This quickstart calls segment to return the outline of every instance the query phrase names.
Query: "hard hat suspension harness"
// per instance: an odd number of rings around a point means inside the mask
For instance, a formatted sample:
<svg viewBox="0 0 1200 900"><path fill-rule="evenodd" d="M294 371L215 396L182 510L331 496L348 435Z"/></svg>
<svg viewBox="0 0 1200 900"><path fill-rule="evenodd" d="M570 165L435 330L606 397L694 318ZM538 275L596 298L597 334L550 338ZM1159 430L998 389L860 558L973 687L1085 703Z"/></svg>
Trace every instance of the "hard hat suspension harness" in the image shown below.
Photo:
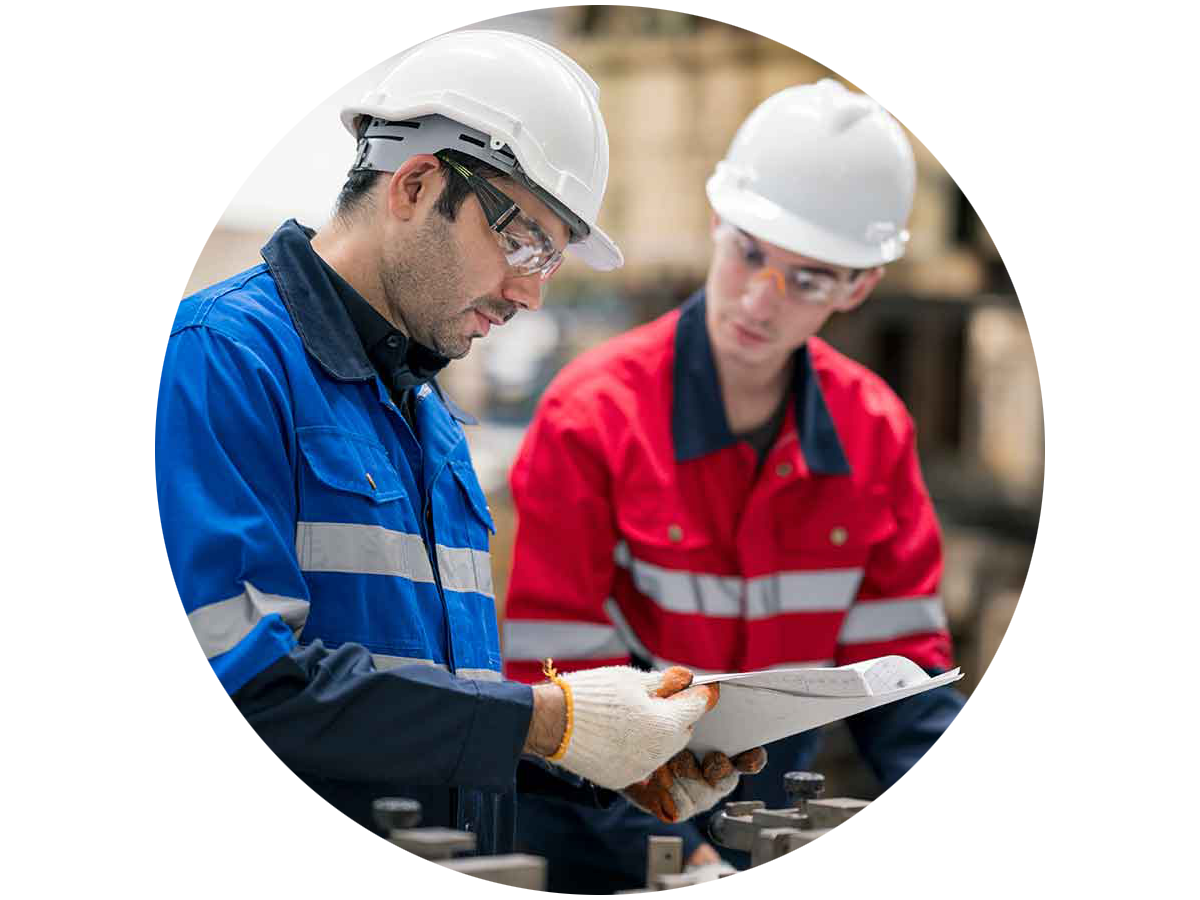
<svg viewBox="0 0 1200 900"><path fill-rule="evenodd" d="M508 145L492 139L489 135L440 115L429 115L403 121L389 121L373 117L360 127L357 153L350 171L395 172L410 157L425 154L435 155L444 150L456 150L492 166L528 190L568 226L571 242L583 241L590 233L590 226L555 197L527 177Z"/></svg>

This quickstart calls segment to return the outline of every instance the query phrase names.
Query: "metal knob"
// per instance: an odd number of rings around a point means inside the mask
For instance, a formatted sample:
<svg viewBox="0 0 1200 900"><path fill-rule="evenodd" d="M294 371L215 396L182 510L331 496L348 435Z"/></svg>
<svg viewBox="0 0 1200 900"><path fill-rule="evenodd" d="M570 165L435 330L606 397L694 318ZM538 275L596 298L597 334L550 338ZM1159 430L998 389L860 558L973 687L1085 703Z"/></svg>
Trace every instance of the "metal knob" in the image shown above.
<svg viewBox="0 0 1200 900"><path fill-rule="evenodd" d="M819 773L804 771L794 771L784 774L784 786L791 804L804 810L808 800L816 799L824 793L825 781L825 776Z"/></svg>
<svg viewBox="0 0 1200 900"><path fill-rule="evenodd" d="M404 798L387 797L376 799L372 805L373 818L386 835L393 829L415 828L421 822L422 808L419 801Z"/></svg>

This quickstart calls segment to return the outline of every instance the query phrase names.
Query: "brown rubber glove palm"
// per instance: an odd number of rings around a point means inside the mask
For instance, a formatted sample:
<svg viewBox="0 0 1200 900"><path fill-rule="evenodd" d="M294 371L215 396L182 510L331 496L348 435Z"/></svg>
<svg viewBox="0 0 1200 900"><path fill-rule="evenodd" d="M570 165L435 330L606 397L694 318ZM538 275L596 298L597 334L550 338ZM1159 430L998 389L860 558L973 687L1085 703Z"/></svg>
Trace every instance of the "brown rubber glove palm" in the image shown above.
<svg viewBox="0 0 1200 900"><path fill-rule="evenodd" d="M701 763L689 749L682 750L667 763L656 770L645 781L630 785L621 792L635 805L666 823L680 822L708 809L734 790L742 774L756 774L765 766L767 755L762 746L743 752L732 758L717 751L710 752ZM692 680L691 671L681 667L671 667L664 674L658 696L667 697L688 687Z"/></svg>

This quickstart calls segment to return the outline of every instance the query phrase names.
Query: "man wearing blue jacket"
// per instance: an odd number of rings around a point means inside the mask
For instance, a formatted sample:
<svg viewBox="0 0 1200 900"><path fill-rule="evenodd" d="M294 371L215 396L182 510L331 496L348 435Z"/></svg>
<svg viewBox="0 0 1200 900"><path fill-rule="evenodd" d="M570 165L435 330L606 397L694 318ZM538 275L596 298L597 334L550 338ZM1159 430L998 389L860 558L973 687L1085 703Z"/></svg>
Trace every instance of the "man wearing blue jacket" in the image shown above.
<svg viewBox="0 0 1200 900"><path fill-rule="evenodd" d="M608 171L608 144L594 83L573 61L538 40L497 32L457 32L409 50L383 84L341 116L359 146L332 223L318 234L288 220L262 249L264 263L183 300L174 321L163 369L156 430L156 469L162 526L171 566L191 625L219 681L265 742L315 791L356 821L371 828L371 801L383 795L420 799L426 823L475 831L480 852L501 852L511 847L514 784L587 800L640 782L684 748L693 725L716 698L708 687L664 691L662 675L620 666L560 676L547 663L548 682L531 686L503 680L488 549L492 521L459 424L464 417L441 393L433 376L518 311L539 309L543 285L569 249L598 270L618 267L622 254L596 225ZM523 754L543 763L517 769Z"/></svg>

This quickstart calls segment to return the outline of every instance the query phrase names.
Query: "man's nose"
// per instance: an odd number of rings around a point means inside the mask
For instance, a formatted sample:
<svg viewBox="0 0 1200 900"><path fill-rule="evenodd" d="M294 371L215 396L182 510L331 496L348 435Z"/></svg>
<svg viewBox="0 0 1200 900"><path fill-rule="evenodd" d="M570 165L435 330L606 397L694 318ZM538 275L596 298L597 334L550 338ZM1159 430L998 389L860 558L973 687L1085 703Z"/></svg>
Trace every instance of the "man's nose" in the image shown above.
<svg viewBox="0 0 1200 900"><path fill-rule="evenodd" d="M537 311L543 304L544 283L539 273L533 273L529 275L521 275L510 272L506 277L500 294L504 299L516 304L522 308L531 311Z"/></svg>
<svg viewBox="0 0 1200 900"><path fill-rule="evenodd" d="M757 272L750 278L743 295L743 305L746 312L757 320L763 321L771 319L777 302L785 296L786 288L783 276L778 270L772 267L766 267Z"/></svg>

